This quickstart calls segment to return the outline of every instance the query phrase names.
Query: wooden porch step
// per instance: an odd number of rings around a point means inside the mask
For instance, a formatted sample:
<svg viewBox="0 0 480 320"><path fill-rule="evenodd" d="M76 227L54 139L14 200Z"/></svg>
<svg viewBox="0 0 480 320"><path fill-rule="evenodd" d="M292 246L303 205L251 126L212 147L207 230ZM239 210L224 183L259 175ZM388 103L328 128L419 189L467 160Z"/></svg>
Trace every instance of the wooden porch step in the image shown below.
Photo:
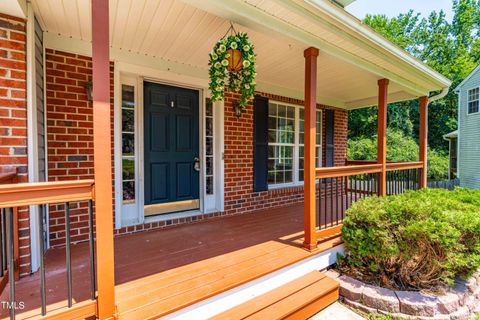
<svg viewBox="0 0 480 320"><path fill-rule="evenodd" d="M314 271L269 292L246 302L222 313L211 319L214 320L238 320L242 319L255 320L262 320L267 319L271 320L290 319L294 320L306 319L338 300L339 294L339 283L318 271Z"/></svg>

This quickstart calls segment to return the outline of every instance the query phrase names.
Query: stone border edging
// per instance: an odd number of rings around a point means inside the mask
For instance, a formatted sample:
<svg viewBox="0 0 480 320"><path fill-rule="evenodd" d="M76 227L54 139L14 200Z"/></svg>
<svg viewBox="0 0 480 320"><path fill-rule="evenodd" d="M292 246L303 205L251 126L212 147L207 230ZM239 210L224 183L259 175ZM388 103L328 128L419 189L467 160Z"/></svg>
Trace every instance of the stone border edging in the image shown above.
<svg viewBox="0 0 480 320"><path fill-rule="evenodd" d="M329 270L324 273L330 277L336 280L340 283L340 295L344 303L354 308L367 313L373 313L388 314L394 317L409 319L436 320L468 320L476 313L480 313L480 273L477 272L469 281L458 280L453 288L443 295L438 296L412 291L397 291L369 285L345 275L340 275L336 270Z"/></svg>

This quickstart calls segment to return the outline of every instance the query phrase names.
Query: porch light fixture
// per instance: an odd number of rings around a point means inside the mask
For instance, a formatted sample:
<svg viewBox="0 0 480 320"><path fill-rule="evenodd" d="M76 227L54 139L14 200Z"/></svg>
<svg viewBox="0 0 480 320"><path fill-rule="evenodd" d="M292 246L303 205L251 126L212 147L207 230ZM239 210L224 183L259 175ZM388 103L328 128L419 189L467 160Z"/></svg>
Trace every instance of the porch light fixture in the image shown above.
<svg viewBox="0 0 480 320"><path fill-rule="evenodd" d="M235 114L236 117L239 118L241 117L242 113L244 110L245 109L241 107L239 101L234 101L233 104L233 110Z"/></svg>
<svg viewBox="0 0 480 320"><path fill-rule="evenodd" d="M87 96L88 101L91 102L93 101L93 85L92 81L87 81L85 84L85 89Z"/></svg>

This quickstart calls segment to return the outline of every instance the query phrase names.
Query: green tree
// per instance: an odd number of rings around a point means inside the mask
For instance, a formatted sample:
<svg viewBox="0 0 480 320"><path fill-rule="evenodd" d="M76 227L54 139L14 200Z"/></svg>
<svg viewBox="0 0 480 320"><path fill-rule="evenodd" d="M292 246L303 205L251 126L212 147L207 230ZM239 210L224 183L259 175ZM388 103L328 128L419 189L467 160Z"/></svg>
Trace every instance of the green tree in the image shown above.
<svg viewBox="0 0 480 320"><path fill-rule="evenodd" d="M387 139L388 143L387 152L387 161L400 161L405 162L418 161L419 152L419 147L417 143L413 138L405 136L401 130L388 128L387 133ZM348 158L354 160L376 160L377 156L377 134L367 137L359 137L348 140ZM428 178L434 180L448 179L448 156L445 152L439 151L429 148L428 153Z"/></svg>
<svg viewBox="0 0 480 320"><path fill-rule="evenodd" d="M453 0L452 5L454 16L452 22L447 21L444 11L434 11L427 17L421 18L419 14L411 11L393 18L389 18L384 15L366 15L364 22L372 28L428 65L453 81L452 90L480 63L480 0ZM429 109L429 144L433 149L446 150L449 145L442 139L443 135L457 128L457 96L451 89L449 94L443 99L430 104ZM403 131L405 135L418 138L418 101L389 104L388 121L389 127ZM353 138L364 136L371 136L376 130L376 107L351 111L349 119L349 136Z"/></svg>

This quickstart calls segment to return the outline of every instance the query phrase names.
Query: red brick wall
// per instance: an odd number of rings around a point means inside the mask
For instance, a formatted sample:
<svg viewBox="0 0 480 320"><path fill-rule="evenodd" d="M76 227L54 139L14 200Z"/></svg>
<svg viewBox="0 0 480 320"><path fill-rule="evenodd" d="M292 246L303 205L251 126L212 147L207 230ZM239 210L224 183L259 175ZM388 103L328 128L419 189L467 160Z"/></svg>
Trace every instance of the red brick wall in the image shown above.
<svg viewBox="0 0 480 320"><path fill-rule="evenodd" d="M87 100L85 92L85 82L91 79L91 59L88 57L47 49L46 64L47 107L49 180L93 178L92 105ZM116 234L121 234L171 226L178 224L194 222L219 216L248 212L264 208L286 205L303 201L303 187L293 187L257 193L253 192L253 108L250 104L239 120L232 111L232 103L235 99L233 94L227 94L225 105L225 212L205 214L195 217L176 219L128 227L115 231ZM335 109L335 165L344 165L346 156L347 111ZM64 210L63 205L51 206L50 217L50 239L52 245L64 245ZM71 208L72 222L72 241L83 241L87 238L86 203ZM262 94L274 100L302 105L304 101L266 94ZM318 105L321 110L328 107Z"/></svg>
<svg viewBox="0 0 480 320"><path fill-rule="evenodd" d="M0 14L0 168L6 168L17 167L19 174L19 182L28 182L27 169L27 115L26 92L26 36L25 21L17 18ZM19 208L19 238L20 272L24 274L30 272L30 249L29 216L28 208Z"/></svg>
<svg viewBox="0 0 480 320"><path fill-rule="evenodd" d="M92 63L90 57L46 49L47 123L48 155L48 177L49 181L88 179L93 179L93 103L88 101L85 87L87 82L92 80ZM88 213L87 208L88 202L70 204L71 224L71 242L77 242L86 240L88 236ZM65 219L64 204L50 206L49 216L50 230L50 242L52 246L65 244L65 236L64 229ZM113 62L111 67L112 125L112 147L113 145Z"/></svg>

